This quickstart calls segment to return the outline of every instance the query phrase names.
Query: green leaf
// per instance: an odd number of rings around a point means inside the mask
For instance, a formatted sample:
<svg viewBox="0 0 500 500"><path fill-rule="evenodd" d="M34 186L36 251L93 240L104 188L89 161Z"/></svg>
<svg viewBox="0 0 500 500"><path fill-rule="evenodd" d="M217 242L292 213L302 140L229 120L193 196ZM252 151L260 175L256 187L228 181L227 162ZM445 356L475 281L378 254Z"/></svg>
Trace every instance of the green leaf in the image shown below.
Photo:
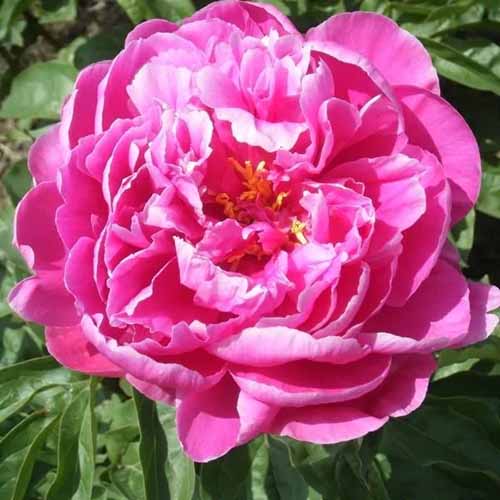
<svg viewBox="0 0 500 500"><path fill-rule="evenodd" d="M469 87L477 89L490 91L500 96L500 78L488 68L477 62L473 59L463 54L451 47L432 39L421 37L419 38L432 55L433 61L439 73L445 77Z"/></svg>
<svg viewBox="0 0 500 500"><path fill-rule="evenodd" d="M34 0L5 0L0 3L0 40L4 39L7 35L9 29L11 25L18 15L24 11L32 2Z"/></svg>
<svg viewBox="0 0 500 500"><path fill-rule="evenodd" d="M47 500L66 500L71 498L78 488L80 481L79 456L79 440L86 408L88 406L90 394L88 383L84 382L85 386L79 385L73 387L74 394L70 402L61 417L59 428L59 433L57 457L57 473L46 495Z"/></svg>
<svg viewBox="0 0 500 500"><path fill-rule="evenodd" d="M317 492L308 486L302 475L293 462L290 448L284 440L269 436L270 453L270 457L275 485L281 498L286 498L292 500L313 500L321 498Z"/></svg>
<svg viewBox="0 0 500 500"><path fill-rule="evenodd" d="M95 415L94 411L96 394L97 379L93 377L89 380L89 391L88 403L85 409L79 439L79 446L78 450L80 477L80 481L76 492L71 500L92 500L92 496L95 472L96 438L96 432L97 432Z"/></svg>
<svg viewBox="0 0 500 500"><path fill-rule="evenodd" d="M65 22L72 21L76 18L77 12L77 0L42 0L41 5L43 9L39 16L39 20L41 24L48 23Z"/></svg>
<svg viewBox="0 0 500 500"><path fill-rule="evenodd" d="M500 168L488 164L483 161L482 180L481 190L477 205L477 209L493 217L500 218Z"/></svg>
<svg viewBox="0 0 500 500"><path fill-rule="evenodd" d="M172 21L178 21L190 15L194 12L194 7L191 0L116 0L132 21L136 24L146 19L159 18L163 18Z"/></svg>
<svg viewBox="0 0 500 500"><path fill-rule="evenodd" d="M7 500L22 500L30 482L34 464L47 437L56 427L59 420L59 416L48 419L38 414L32 414L11 430L0 442L0 498Z"/></svg>
<svg viewBox="0 0 500 500"><path fill-rule="evenodd" d="M146 496L146 500L166 500L170 498L168 483L165 474L165 465L167 457L167 443L166 438L159 420L155 402L150 400L134 389L133 399L135 403L139 425L140 432L139 455L143 473Z"/></svg>
<svg viewBox="0 0 500 500"><path fill-rule="evenodd" d="M59 117L60 110L64 97L70 93L77 74L76 69L71 65L56 61L36 63L20 73L13 80L10 93L3 102L0 111L0 118L36 118L55 119Z"/></svg>
<svg viewBox="0 0 500 500"><path fill-rule="evenodd" d="M67 370L59 366L52 357L48 356L16 364L0 369L0 422L4 421L12 415L19 411L31 401L39 391L46 391L52 388L81 380L85 376Z"/></svg>
<svg viewBox="0 0 500 500"><path fill-rule="evenodd" d="M255 450L251 447L247 445L235 448L219 459L206 463L200 464L200 496L201 500L228 500L244 498L244 494L246 490L246 482L249 477Z"/></svg>
<svg viewBox="0 0 500 500"><path fill-rule="evenodd" d="M8 193L15 204L17 204L24 195L33 185L33 179L27 167L27 160L20 160L9 167L2 177L2 181Z"/></svg>
<svg viewBox="0 0 500 500"><path fill-rule="evenodd" d="M168 452L166 468L166 473L170 490L170 496L172 500L191 500L195 490L196 477L194 463L183 451L177 436L175 421L175 408L158 403L157 407L159 418L167 439L168 447Z"/></svg>
<svg viewBox="0 0 500 500"><path fill-rule="evenodd" d="M74 63L77 68L81 69L89 65L99 61L113 59L123 48L125 38L131 26L125 25L116 27L106 32L100 33L78 45L74 53Z"/></svg>

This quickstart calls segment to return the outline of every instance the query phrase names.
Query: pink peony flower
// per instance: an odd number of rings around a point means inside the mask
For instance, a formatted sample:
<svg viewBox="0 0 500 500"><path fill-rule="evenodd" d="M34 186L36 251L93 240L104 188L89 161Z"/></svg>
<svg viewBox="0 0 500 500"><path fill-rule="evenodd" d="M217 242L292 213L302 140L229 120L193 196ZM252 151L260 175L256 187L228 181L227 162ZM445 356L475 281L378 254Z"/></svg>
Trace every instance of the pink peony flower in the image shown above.
<svg viewBox="0 0 500 500"><path fill-rule="evenodd" d="M426 51L416 39L383 16L367 13L338 14L303 36L273 6L231 1L213 3L179 25L160 20L145 22L129 33L124 50L114 59L83 69L56 125L33 145L28 163L36 183L17 209L15 242L34 274L11 291L10 304L23 318L45 324L48 349L65 367L92 374L123 377L151 399L176 405L178 434L185 450L195 461L209 461L266 431L316 443L333 443L359 437L382 426L391 417L406 415L421 404L435 366L433 351L466 345L485 339L498 321L489 311L500 305L500 290L463 279L456 254L446 242L449 227L469 211L479 194L480 160L476 140L460 115L439 96L439 81Z"/></svg>

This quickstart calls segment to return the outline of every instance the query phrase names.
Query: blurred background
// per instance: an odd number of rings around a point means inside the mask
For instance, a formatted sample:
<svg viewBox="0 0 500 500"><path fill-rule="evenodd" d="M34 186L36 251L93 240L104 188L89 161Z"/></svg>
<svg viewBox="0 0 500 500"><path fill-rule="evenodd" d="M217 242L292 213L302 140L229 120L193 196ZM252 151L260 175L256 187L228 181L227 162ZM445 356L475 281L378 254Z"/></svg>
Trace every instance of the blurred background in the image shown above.
<svg viewBox="0 0 500 500"><path fill-rule="evenodd" d="M0 0L0 499L121 500L232 500L365 500L494 500L500 498L500 336L498 331L485 342L470 349L440 353L438 370L423 408L406 418L397 420L366 439L331 447L312 446L270 437L261 438L215 462L196 467L183 455L175 436L172 411L144 399L124 382L96 379L69 373L47 357L41 329L14 316L4 301L8 290L28 272L11 245L13 212L17 203L32 183L26 164L27 151L35 138L57 119L62 101L69 92L79 70L93 62L114 57L120 51L126 34L140 21L157 17L178 21L209 2L186 0ZM442 93L468 121L480 144L483 167L483 183L477 209L455 227L449 237L460 251L465 274L471 278L500 285L500 0L270 0L304 31L339 11L366 10L383 13L417 36L430 52L441 79Z"/></svg>

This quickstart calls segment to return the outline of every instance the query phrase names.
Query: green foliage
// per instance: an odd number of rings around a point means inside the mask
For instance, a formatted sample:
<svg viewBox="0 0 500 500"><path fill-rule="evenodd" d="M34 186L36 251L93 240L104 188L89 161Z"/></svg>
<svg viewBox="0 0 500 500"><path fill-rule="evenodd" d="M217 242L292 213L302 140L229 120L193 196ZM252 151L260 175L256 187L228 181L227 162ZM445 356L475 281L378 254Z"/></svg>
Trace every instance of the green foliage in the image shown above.
<svg viewBox="0 0 500 500"><path fill-rule="evenodd" d="M213 462L195 465L184 453L176 436L174 408L151 402L124 383L68 372L47 355L41 328L21 321L9 309L4 299L12 286L28 273L23 262L11 246L13 209L32 183L26 164L26 150L35 138L57 118L64 99L80 69L96 61L112 58L120 51L127 32L140 21L160 16L176 22L209 2L205 1L177 0L109 0L100 3L81 0L0 0L0 369L0 500L423 500L492 500L500 495L500 338L498 332L482 343L457 351L444 351L439 354L439 367L424 405L410 416L392 421L382 430L357 441L331 446L310 445L274 436L263 436ZM337 12L360 9L385 13L419 38L430 52L441 78L443 95L465 116L478 139L483 161L483 182L476 210L454 228L449 238L461 253L463 270L471 277L500 284L500 10L499 0L270 0L304 31Z"/></svg>

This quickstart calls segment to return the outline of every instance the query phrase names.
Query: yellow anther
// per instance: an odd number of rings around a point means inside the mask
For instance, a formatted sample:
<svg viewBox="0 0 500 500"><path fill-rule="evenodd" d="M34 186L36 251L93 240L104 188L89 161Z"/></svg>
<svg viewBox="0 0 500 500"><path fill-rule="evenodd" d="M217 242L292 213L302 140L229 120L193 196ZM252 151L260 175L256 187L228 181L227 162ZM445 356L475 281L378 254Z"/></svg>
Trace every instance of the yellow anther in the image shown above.
<svg viewBox="0 0 500 500"><path fill-rule="evenodd" d="M215 200L218 204L222 205L224 210L224 214L228 217L233 218L237 218L238 209L235 204L227 193L218 193L215 198Z"/></svg>
<svg viewBox="0 0 500 500"><path fill-rule="evenodd" d="M271 207L273 211L277 211L280 210L285 199L289 194L289 192L280 192L277 196L275 201L274 202Z"/></svg>
<svg viewBox="0 0 500 500"><path fill-rule="evenodd" d="M303 232L306 227L306 223L302 222L295 218L292 222L290 229L290 232L294 235L298 242L302 244L306 244L307 240Z"/></svg>

